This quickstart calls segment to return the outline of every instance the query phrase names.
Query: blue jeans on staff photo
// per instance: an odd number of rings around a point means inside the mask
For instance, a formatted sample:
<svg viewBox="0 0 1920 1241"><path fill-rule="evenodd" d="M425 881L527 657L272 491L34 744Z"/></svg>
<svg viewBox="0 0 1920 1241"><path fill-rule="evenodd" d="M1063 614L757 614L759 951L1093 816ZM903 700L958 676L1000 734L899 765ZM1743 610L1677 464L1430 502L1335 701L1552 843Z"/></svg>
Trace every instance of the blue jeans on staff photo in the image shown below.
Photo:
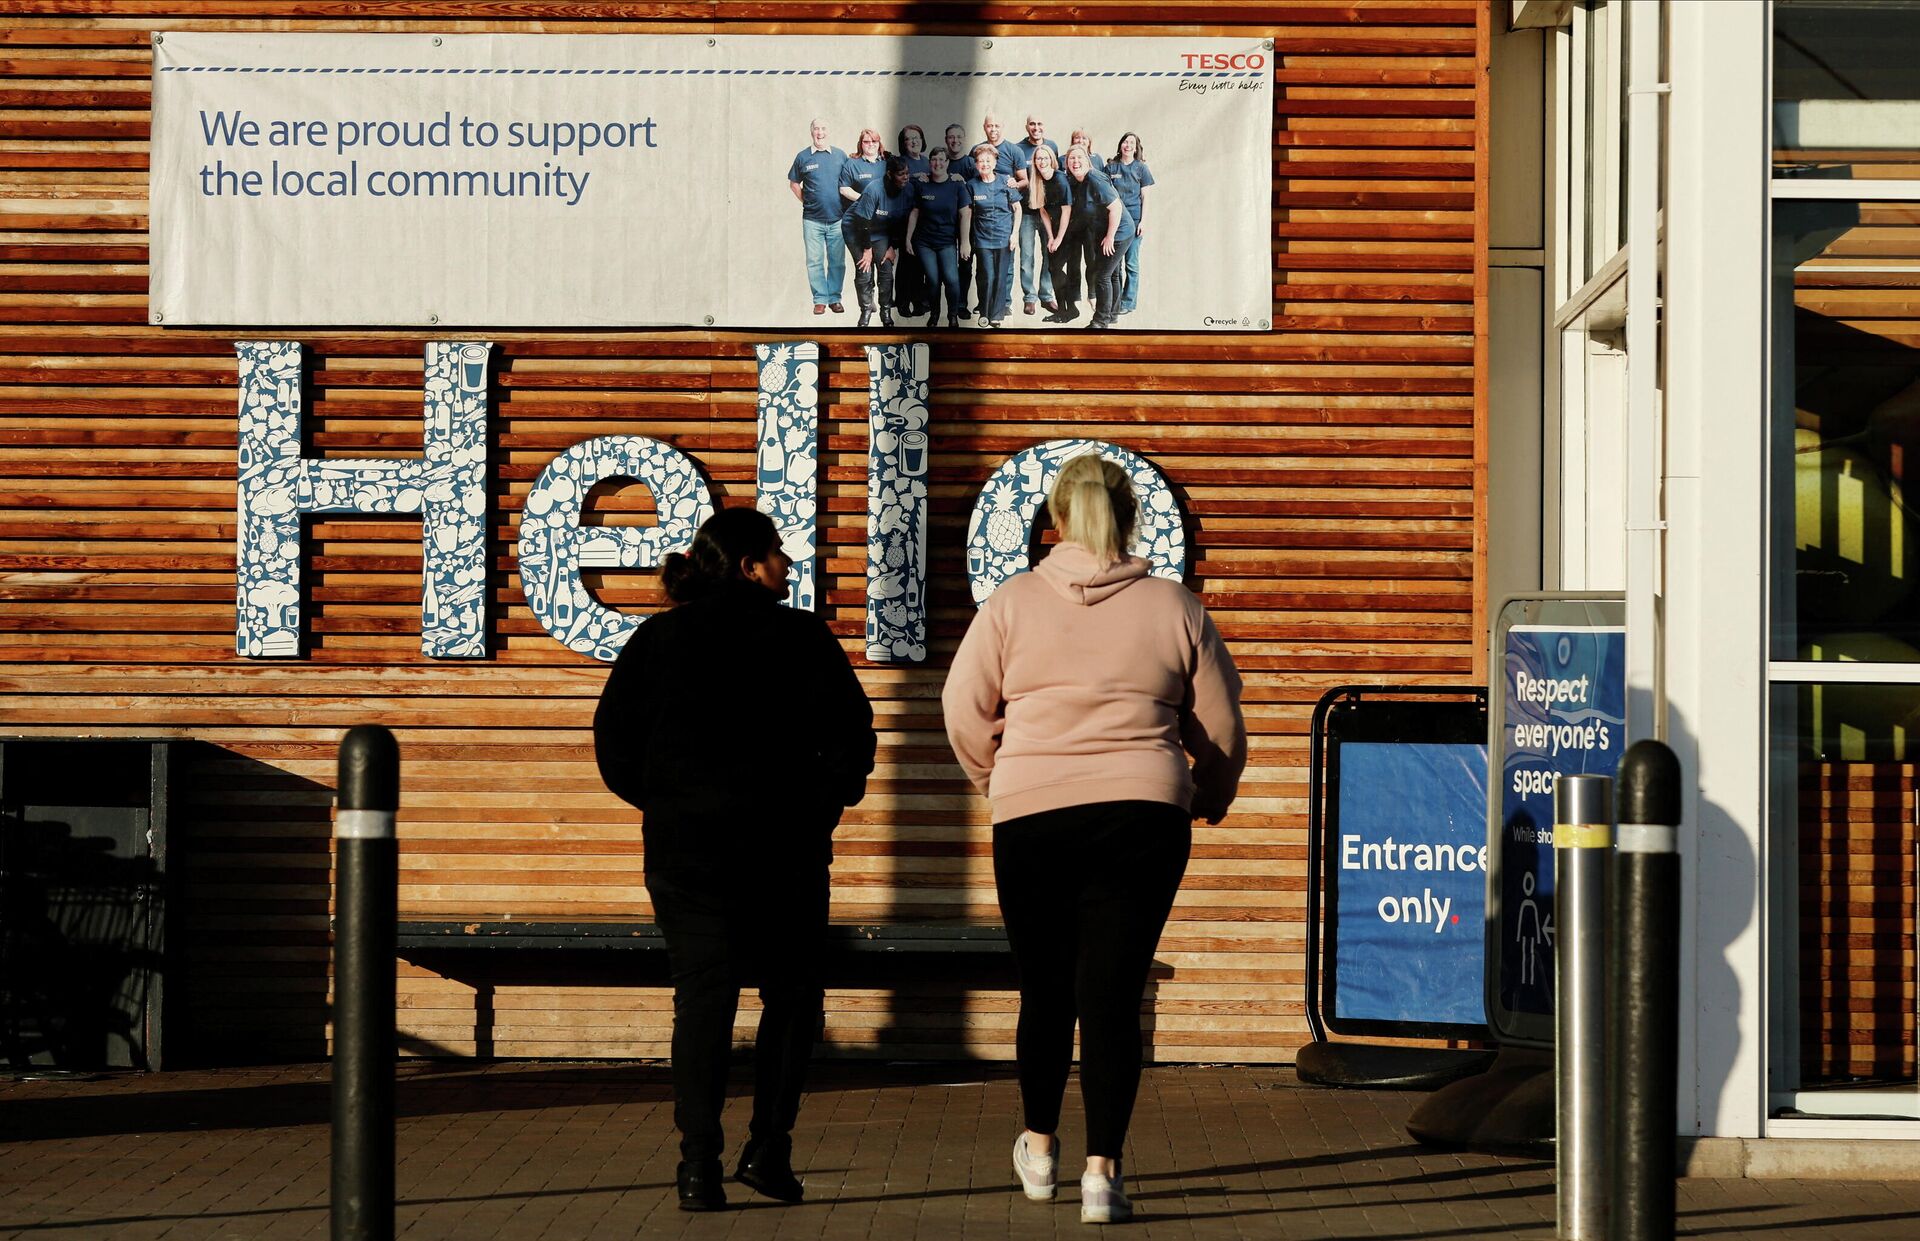
<svg viewBox="0 0 1920 1241"><path fill-rule="evenodd" d="M915 251L927 274L928 280L927 308L930 325L939 317L943 291L945 295L946 312L949 317L956 317L965 307L965 295L959 272L956 244L933 246L917 241Z"/></svg>
<svg viewBox="0 0 1920 1241"><path fill-rule="evenodd" d="M1010 314L1012 278L1011 253L1003 243L989 248L975 247L974 258L978 305L982 316L991 321L1003 320Z"/></svg>
<svg viewBox="0 0 1920 1241"><path fill-rule="evenodd" d="M1020 281L1024 302L1050 302L1056 299L1045 248L1044 234L1038 212L1023 212L1020 233Z"/></svg>
<svg viewBox="0 0 1920 1241"><path fill-rule="evenodd" d="M1139 256L1142 238L1137 232L1125 250L1124 259L1123 291L1120 299L1119 312L1124 313L1134 310L1137 304L1139 283Z"/></svg>
<svg viewBox="0 0 1920 1241"><path fill-rule="evenodd" d="M807 272L813 304L824 307L841 300L846 265L841 221L826 223L803 218L802 222Z"/></svg>

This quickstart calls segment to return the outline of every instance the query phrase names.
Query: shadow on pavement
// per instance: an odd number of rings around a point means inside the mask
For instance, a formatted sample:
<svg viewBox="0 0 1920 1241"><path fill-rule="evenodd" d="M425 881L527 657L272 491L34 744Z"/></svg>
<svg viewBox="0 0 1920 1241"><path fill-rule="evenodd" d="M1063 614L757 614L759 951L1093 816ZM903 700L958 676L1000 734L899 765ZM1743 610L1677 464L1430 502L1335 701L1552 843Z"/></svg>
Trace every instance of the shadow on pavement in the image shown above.
<svg viewBox="0 0 1920 1241"><path fill-rule="evenodd" d="M266 1129L329 1124L331 1085L324 1077L317 1080L166 1090L139 1089L86 1092L71 1090L9 1098L0 1109L0 1141L32 1141L106 1135L230 1129ZM567 1103L644 1103L670 1100L671 1092L665 1067L638 1069L628 1064L616 1072L551 1071L412 1074L403 1066L396 1087L396 1118L541 1109Z"/></svg>
<svg viewBox="0 0 1920 1241"><path fill-rule="evenodd" d="M148 1086L168 1078L135 1079L128 1089L101 1090L48 1084L12 1094L0 1107L0 1141L19 1142L124 1134L293 1127L329 1124L331 1087L323 1071L313 1080L180 1089L153 1089ZM407 1062L400 1067L396 1089L396 1118L523 1111L563 1106L665 1103L672 1099L667 1066L624 1062L502 1069L499 1065ZM811 1092L908 1087L945 1082L976 1083L1010 1075L1011 1067L982 1062L927 1064L817 1064L812 1076ZM729 1097L750 1096L753 1082L743 1055L729 1083Z"/></svg>
<svg viewBox="0 0 1920 1241"><path fill-rule="evenodd" d="M308 1205L228 1211L200 1211L130 1215L84 1219L17 1223L0 1220L0 1229L21 1232L42 1232L87 1227L121 1226L188 1220L227 1220L264 1218L328 1211L328 1203L323 1200ZM562 1197L570 1198L644 1191L671 1191L675 1184L670 1180L662 1182L587 1188L505 1192L494 1194L398 1199L396 1209L402 1211L412 1208L506 1200L531 1200Z"/></svg>

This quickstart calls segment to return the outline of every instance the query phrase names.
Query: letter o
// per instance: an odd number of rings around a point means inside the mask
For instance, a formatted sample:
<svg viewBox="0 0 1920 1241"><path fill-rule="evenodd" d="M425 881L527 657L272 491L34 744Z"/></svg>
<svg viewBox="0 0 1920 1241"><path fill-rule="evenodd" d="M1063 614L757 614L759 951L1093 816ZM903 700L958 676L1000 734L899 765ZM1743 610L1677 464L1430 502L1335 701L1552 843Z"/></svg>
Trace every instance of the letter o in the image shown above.
<svg viewBox="0 0 1920 1241"><path fill-rule="evenodd" d="M1067 439L1044 442L1015 454L990 475L974 504L966 535L967 569L972 598L981 606L1005 580L1028 568L1034 518L1066 461L1093 452L1122 466L1132 481L1140 509L1131 552L1150 560L1152 575L1179 582L1184 577L1187 549L1182 515L1171 488L1154 465L1124 448L1097 440Z"/></svg>
<svg viewBox="0 0 1920 1241"><path fill-rule="evenodd" d="M1397 923L1400 918L1401 910L1399 902L1393 896L1385 896L1379 902L1377 908L1380 918L1386 923Z"/></svg>

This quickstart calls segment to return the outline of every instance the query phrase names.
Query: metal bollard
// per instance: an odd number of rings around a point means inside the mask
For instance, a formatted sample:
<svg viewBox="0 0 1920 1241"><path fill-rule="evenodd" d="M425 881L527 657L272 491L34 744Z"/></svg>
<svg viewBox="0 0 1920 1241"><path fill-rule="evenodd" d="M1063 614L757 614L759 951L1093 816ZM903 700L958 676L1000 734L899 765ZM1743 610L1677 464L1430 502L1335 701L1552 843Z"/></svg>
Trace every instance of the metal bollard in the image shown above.
<svg viewBox="0 0 1920 1241"><path fill-rule="evenodd" d="M1555 785L1554 855L1555 859L1556 1149L1558 1236L1569 1241L1603 1241L1607 1214L1607 1174L1605 1040L1605 956L1607 866L1612 824L1612 780L1600 775L1559 776Z"/></svg>
<svg viewBox="0 0 1920 1241"><path fill-rule="evenodd" d="M337 854L331 1169L331 1234L333 1241L392 1241L395 1225L394 1067L396 1058L395 977L397 858L395 823L399 786L399 750L391 731L375 725L351 729L340 743L335 833Z"/></svg>
<svg viewBox="0 0 1920 1241"><path fill-rule="evenodd" d="M1675 1236L1675 1173L1677 1118L1678 986L1681 891L1677 835L1681 805L1680 766L1671 749L1656 740L1640 740L1628 749L1619 765L1617 847L1609 895L1609 927L1613 936L1607 995L1609 1018L1607 1037L1608 1098L1611 1121L1609 1235L1616 1241L1668 1241Z"/></svg>

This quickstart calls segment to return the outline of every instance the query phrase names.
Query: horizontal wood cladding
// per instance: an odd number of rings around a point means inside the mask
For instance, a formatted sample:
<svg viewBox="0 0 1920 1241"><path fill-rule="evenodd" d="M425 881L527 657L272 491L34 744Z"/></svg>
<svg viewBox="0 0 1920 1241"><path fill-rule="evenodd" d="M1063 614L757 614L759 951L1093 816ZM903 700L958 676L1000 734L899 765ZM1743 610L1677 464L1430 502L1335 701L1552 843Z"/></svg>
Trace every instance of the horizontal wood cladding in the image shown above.
<svg viewBox="0 0 1920 1241"><path fill-rule="evenodd" d="M1172 480L1188 516L1193 588L1212 610L1244 673L1253 758L1231 818L1196 830L1194 856L1145 997L1153 1056L1173 1060L1288 1060L1307 1034L1301 1009L1308 719L1319 694L1345 682L1458 683L1473 677L1483 608L1485 8L1475 3L1216 4L677 4L0 0L0 649L0 730L20 734L190 737L174 827L184 1049L206 1060L318 1055L327 1040L333 750L344 727L376 720L403 743L402 903L409 913L647 914L637 817L598 783L588 724L605 671L544 635L522 598L513 555L520 505L536 472L564 447L600 433L655 435L696 458L721 504L752 503L756 341L810 337L822 341L822 610L855 658L879 716L879 770L836 836L833 913L868 920L995 917L987 809L958 776L938 716L943 670L973 611L963 583L961 528L988 471L1034 441L1069 435L1108 438L1148 457ZM1250 35L1274 39L1273 332L1220 334L932 333L931 661L923 668L872 667L858 657L864 616L866 377L861 345L915 334L525 331L482 334L495 341L489 660L437 663L419 656L419 526L410 520L326 516L306 523L308 660L248 663L234 656L235 339L300 338L310 359L309 452L330 456L409 455L421 444L421 332L169 330L146 322L150 40L154 29L1132 34ZM659 977L490 981L399 963L402 1045L415 1055L663 1056L671 1008ZM901 966L900 978L830 989L827 1043L838 1055L1011 1056L1014 997L923 966ZM649 575L592 574L601 601L639 613L663 602ZM591 521L650 522L646 490L609 484L592 497Z"/></svg>
<svg viewBox="0 0 1920 1241"><path fill-rule="evenodd" d="M1920 865L1915 824L1915 766L1909 763L1806 763L1800 771L1798 933L1802 1084L1809 1086L1866 1079L1900 1079L1914 1076L1916 1037L1915 886Z"/></svg>

